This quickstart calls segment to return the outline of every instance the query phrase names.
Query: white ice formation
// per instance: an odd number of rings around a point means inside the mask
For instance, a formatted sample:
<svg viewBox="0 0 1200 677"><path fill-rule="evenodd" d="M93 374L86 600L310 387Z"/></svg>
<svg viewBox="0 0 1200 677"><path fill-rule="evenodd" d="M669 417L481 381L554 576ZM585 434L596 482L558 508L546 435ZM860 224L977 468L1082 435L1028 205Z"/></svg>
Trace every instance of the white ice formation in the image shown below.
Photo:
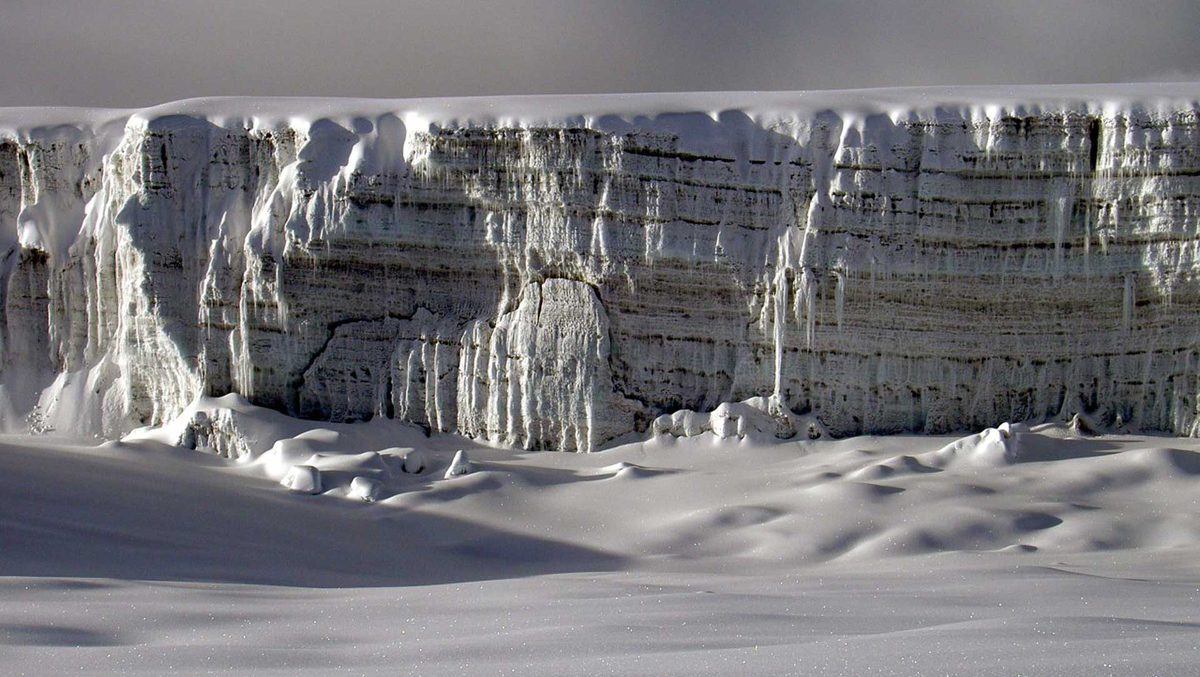
<svg viewBox="0 0 1200 677"><path fill-rule="evenodd" d="M425 456L420 450L408 450L402 457L402 471L409 474L419 474L425 470L428 466Z"/></svg>
<svg viewBox="0 0 1200 677"><path fill-rule="evenodd" d="M323 491L321 472L316 468L310 465L295 465L290 468L279 483L297 493L318 494Z"/></svg>
<svg viewBox="0 0 1200 677"><path fill-rule="evenodd" d="M472 471L472 465L469 458L464 450L458 450L453 458L451 463L445 472L444 479L450 479L454 477L470 474Z"/></svg>
<svg viewBox="0 0 1200 677"><path fill-rule="evenodd" d="M379 480L361 476L352 478L348 494L350 498L357 499L366 502L372 502L378 499L383 490L383 484Z"/></svg>
<svg viewBox="0 0 1200 677"><path fill-rule="evenodd" d="M230 459L247 460L253 455L246 439L238 428L236 421L237 414L229 408L214 408L208 411L196 411L185 425L176 443L179 447L213 453Z"/></svg>
<svg viewBox="0 0 1200 677"><path fill-rule="evenodd" d="M0 109L0 418L14 430L36 406L59 431L111 434L173 418L198 396L231 392L295 416L338 421L384 416L523 448L587 450L678 410L712 412L724 402L762 401L762 411L811 417L832 434L979 429L1006 421L1069 420L1079 412L1101 425L1197 434L1200 406L1200 263L1200 84L1166 85L400 100L203 99L140 110ZM717 434L737 435L736 420L703 416ZM195 432L223 437L224 421L198 421Z"/></svg>

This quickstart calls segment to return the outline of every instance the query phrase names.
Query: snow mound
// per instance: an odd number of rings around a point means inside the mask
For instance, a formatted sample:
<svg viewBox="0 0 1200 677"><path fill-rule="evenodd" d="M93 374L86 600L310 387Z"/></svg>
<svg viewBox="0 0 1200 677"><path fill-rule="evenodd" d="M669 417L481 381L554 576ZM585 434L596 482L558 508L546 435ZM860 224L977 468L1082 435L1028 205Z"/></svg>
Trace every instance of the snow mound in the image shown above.
<svg viewBox="0 0 1200 677"><path fill-rule="evenodd" d="M447 469L444 476L445 479L450 479L454 477L466 475L472 472L472 464L464 450L458 450L455 455L450 465Z"/></svg>
<svg viewBox="0 0 1200 677"><path fill-rule="evenodd" d="M695 437L710 431L718 439L736 439L771 437L779 439L790 439L802 435L810 439L818 439L827 434L825 428L813 417L795 415L773 398L757 397L740 402L719 404L712 412L705 413L688 410L682 410L660 416L653 422L652 431L655 435L671 435L677 437Z"/></svg>
<svg viewBox="0 0 1200 677"><path fill-rule="evenodd" d="M410 450L402 456L402 468L405 473L412 474L419 474L428 468L428 463L424 454L417 450Z"/></svg>
<svg viewBox="0 0 1200 677"><path fill-rule="evenodd" d="M228 402L236 426L251 449L269 449L250 462L211 456L203 464L229 464L234 474L269 476L295 491L376 503L399 513L436 514L485 522L503 530L551 531L566 541L586 532L588 547L658 559L736 558L745 562L821 563L844 559L855 562L956 552L988 553L1000 557L1050 556L1118 549L1189 547L1200 543L1193 495L1200 479L1199 443L1179 438L1168 447L1158 438L1075 433L1066 421L1041 425L1005 424L951 440L919 436L780 439L780 422L792 421L783 432L803 431L804 418L771 411L768 399L720 407L711 414L678 412L668 425L690 435L633 439L613 449L584 455L518 452L451 435L433 434L383 418L355 425L279 420L274 413ZM158 431L142 431L135 441L105 447L106 455L173 437ZM717 433L740 428L746 436L721 439ZM224 416L209 406L210 421ZM206 420L190 414L183 424Z"/></svg>
<svg viewBox="0 0 1200 677"><path fill-rule="evenodd" d="M1028 425L1006 423L994 428L988 428L981 432L957 440L937 451L925 456L933 467L944 467L952 463L959 462L977 466L1000 467L1017 463L1022 460L1021 435L1029 431Z"/></svg>
<svg viewBox="0 0 1200 677"><path fill-rule="evenodd" d="M580 476L589 477L599 477L628 479L649 477L664 474L663 470L643 466L638 464L623 461L584 472Z"/></svg>
<svg viewBox="0 0 1200 677"><path fill-rule="evenodd" d="M927 473L940 472L941 468L924 464L918 459L910 455L900 455L888 459L882 462L870 465L846 475L847 479L864 480L884 480L915 473Z"/></svg>
<svg viewBox="0 0 1200 677"><path fill-rule="evenodd" d="M318 494L322 492L322 481L321 472L315 467L308 465L296 465L291 467L280 482L284 486L291 490L299 493Z"/></svg>
<svg viewBox="0 0 1200 677"><path fill-rule="evenodd" d="M379 480L361 476L353 477L350 486L349 497L367 502L372 502L378 499L383 490L383 485Z"/></svg>
<svg viewBox="0 0 1200 677"><path fill-rule="evenodd" d="M311 456L305 461L305 465L310 465L319 469L324 473L334 472L353 473L383 476L388 476L390 472L380 453L370 451L359 453L318 453Z"/></svg>
<svg viewBox="0 0 1200 677"><path fill-rule="evenodd" d="M1157 479L1168 479L1195 480L1200 479L1200 453L1176 448L1152 448L1129 454L1130 462L1151 472Z"/></svg>

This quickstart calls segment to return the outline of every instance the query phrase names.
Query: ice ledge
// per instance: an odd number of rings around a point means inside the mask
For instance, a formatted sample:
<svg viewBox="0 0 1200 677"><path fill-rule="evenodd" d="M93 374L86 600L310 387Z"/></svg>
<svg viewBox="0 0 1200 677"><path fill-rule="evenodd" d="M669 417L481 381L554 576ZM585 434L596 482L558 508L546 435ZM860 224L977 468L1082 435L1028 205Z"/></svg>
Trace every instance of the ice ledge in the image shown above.
<svg viewBox="0 0 1200 677"><path fill-rule="evenodd" d="M119 132L127 123L140 127L178 116L202 119L225 129L304 129L321 119L353 123L356 118L370 119L390 114L410 123L451 128L584 127L613 132L631 126L708 133L699 119L677 119L679 114L700 113L716 123L723 114L742 113L757 125L816 118L826 112L846 121L884 114L896 122L913 119L971 118L1036 115L1054 111L1109 116L1125 113L1168 115L1178 111L1200 108L1200 82L1047 85L953 86L769 92L685 92L418 98L397 99L294 97L209 97L186 99L140 109L52 107L0 108L0 136L26 139L70 127L98 134Z"/></svg>

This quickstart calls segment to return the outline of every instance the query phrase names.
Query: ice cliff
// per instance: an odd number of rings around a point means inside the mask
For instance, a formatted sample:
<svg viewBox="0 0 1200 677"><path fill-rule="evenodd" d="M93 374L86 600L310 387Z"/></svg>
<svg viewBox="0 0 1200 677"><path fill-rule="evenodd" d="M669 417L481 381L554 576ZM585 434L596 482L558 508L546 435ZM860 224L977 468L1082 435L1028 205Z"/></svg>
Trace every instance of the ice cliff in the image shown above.
<svg viewBox="0 0 1200 677"><path fill-rule="evenodd" d="M1200 84L1026 88L401 100L203 99L140 110L0 109L0 412L7 427L21 429L30 410L62 431L110 434L173 417L198 396L232 392L295 416L340 421L385 416L525 448L587 450L678 410L714 411L721 403L751 400L783 420L809 413L833 434L978 429L1009 420L1068 420L1080 413L1103 425L1197 435L1200 409Z"/></svg>

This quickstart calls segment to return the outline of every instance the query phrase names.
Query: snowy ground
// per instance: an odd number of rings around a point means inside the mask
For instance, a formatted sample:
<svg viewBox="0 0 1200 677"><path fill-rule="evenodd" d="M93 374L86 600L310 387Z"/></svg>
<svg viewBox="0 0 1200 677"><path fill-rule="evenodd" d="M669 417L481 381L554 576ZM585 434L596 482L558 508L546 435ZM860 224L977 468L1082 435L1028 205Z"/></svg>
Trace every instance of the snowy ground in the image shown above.
<svg viewBox="0 0 1200 677"><path fill-rule="evenodd" d="M233 403L249 452L241 462L162 444L176 431L144 433L128 443L93 446L45 437L5 437L0 450L0 673L281 674L777 674L1200 675L1200 441L1125 435L1077 438L1059 426L956 438L898 436L810 442L660 437L589 455L512 452L446 436L430 438L392 421L341 427L298 422ZM319 467L325 493L313 497L278 484L295 463ZM348 495L354 476L377 480L378 500L370 503ZM429 467L416 476L402 471L398 458L409 448L421 449ZM442 480L456 449L471 456L472 473Z"/></svg>

